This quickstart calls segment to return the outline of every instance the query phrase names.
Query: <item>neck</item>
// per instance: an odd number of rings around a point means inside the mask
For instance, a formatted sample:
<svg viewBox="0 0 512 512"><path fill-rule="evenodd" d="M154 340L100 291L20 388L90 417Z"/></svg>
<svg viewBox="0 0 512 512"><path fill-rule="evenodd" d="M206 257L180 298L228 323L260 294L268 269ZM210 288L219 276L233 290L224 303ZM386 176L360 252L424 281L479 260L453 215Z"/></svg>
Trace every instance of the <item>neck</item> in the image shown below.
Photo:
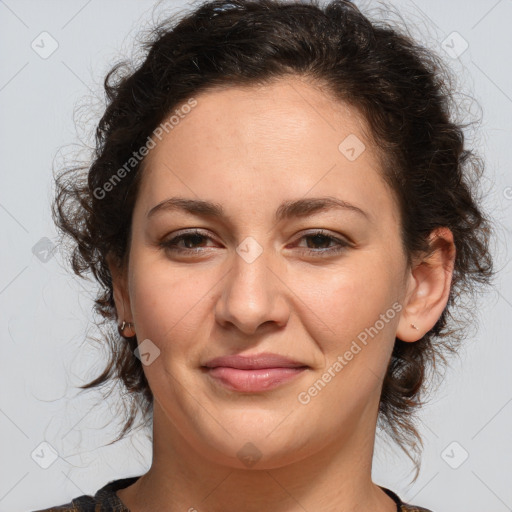
<svg viewBox="0 0 512 512"><path fill-rule="evenodd" d="M373 421L364 418L352 428L349 435L341 435L333 442L327 442L324 448L300 460L293 459L288 463L268 462L241 469L216 462L214 458L207 458L190 444L176 429L155 400L153 423L153 461L150 470L131 486L116 493L132 512L147 510L229 512L243 510L247 512L303 512L307 510L321 510L325 512L361 512L365 511L396 512L396 503L371 480L371 467L375 434L376 413L371 412L375 407L367 406L365 412L374 416Z"/></svg>

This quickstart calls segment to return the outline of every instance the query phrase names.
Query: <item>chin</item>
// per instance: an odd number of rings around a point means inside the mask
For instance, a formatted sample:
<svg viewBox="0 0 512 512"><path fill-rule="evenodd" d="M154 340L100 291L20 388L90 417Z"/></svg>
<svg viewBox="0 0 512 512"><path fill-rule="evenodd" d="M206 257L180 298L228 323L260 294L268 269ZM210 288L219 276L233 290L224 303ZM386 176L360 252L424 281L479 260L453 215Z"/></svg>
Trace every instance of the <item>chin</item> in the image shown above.
<svg viewBox="0 0 512 512"><path fill-rule="evenodd" d="M239 424L237 429L226 429L229 433L223 431L219 436L219 431L209 433L201 437L199 452L201 456L209 459L214 463L238 469L261 470L276 469L299 461L311 454L314 444L312 440L307 440L303 435L299 439L295 434L298 430L295 424L293 429L280 427L275 428L282 419L282 415L277 422L271 422L274 426L268 429L261 429L261 422L255 421L250 428L243 429Z"/></svg>

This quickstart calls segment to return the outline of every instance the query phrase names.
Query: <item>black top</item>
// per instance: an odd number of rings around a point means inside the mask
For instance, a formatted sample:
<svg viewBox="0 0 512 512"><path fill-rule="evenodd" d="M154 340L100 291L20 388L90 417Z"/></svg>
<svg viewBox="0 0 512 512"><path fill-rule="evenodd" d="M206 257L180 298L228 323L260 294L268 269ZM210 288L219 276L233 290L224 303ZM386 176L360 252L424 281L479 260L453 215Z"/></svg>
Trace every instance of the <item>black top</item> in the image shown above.
<svg viewBox="0 0 512 512"><path fill-rule="evenodd" d="M73 499L70 503L41 510L33 512L130 512L117 495L116 491L127 487L133 484L140 476L125 478L112 481L97 491L94 497L89 495L83 495ZM381 486L379 487L394 500L397 506L396 512L433 512L427 509L402 502L400 498L395 493L388 489Z"/></svg>

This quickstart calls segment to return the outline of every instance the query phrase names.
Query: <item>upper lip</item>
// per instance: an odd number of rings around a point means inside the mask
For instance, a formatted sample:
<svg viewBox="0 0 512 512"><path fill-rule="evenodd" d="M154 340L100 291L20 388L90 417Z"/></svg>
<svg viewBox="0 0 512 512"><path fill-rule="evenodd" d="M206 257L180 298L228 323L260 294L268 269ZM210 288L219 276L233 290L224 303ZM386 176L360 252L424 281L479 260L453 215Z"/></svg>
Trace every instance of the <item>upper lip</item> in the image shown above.
<svg viewBox="0 0 512 512"><path fill-rule="evenodd" d="M208 368L223 367L228 367L246 370L272 368L292 368L307 367L305 364L277 354L267 353L260 353L262 354L244 355L233 355L217 357L210 360L203 365Z"/></svg>

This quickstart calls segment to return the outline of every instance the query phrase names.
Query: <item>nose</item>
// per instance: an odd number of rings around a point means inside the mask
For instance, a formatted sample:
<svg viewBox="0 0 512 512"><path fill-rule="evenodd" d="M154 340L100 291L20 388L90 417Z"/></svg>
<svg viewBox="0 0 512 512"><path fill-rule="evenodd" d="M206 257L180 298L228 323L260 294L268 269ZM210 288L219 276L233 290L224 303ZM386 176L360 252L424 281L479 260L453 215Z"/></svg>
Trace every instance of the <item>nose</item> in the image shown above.
<svg viewBox="0 0 512 512"><path fill-rule="evenodd" d="M255 334L262 324L272 324L281 328L286 325L290 315L289 305L287 299L287 287L282 272L278 271L279 266L270 261L270 251L263 251L263 253L253 261L247 260L236 253L232 269L225 277L223 290L215 308L215 314L217 322L224 327L234 326L240 331L247 335Z"/></svg>

